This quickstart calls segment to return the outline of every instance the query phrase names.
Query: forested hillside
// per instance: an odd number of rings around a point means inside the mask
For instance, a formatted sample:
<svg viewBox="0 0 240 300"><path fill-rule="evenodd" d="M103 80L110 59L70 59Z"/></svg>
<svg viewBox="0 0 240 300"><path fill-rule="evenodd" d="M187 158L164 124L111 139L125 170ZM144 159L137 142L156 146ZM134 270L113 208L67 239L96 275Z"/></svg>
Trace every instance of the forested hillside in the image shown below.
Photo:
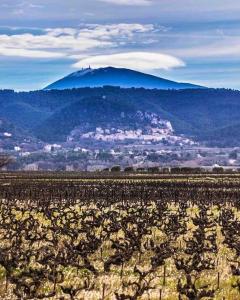
<svg viewBox="0 0 240 300"><path fill-rule="evenodd" d="M159 118L170 121L176 133L194 137L199 140L207 140L216 143L238 143L240 140L240 134L238 129L240 116L240 92L232 90L223 89L169 90L147 90L142 88L138 89L133 88L127 89L106 86L102 88L87 88L67 90L60 90L25 92L18 93L10 90L0 91L0 101L1 105L0 118L5 120L17 128L25 129L34 136L46 141L64 141L70 132L77 126L82 126L84 123L89 129L103 125L108 127L112 124L122 126L128 126L132 128L141 127L141 122L135 117L139 111L156 114Z"/></svg>

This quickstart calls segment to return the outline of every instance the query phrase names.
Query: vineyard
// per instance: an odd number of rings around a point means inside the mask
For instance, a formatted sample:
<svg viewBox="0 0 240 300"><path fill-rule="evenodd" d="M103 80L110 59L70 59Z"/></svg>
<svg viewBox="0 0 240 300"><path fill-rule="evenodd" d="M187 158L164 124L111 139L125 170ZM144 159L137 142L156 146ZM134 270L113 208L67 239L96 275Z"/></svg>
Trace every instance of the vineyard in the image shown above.
<svg viewBox="0 0 240 300"><path fill-rule="evenodd" d="M94 175L85 176L72 173L1 173L0 177L0 299L51 299L66 300L71 299L106 300L114 299L119 300L186 300L214 299L221 300L240 300L240 174L150 175Z"/></svg>

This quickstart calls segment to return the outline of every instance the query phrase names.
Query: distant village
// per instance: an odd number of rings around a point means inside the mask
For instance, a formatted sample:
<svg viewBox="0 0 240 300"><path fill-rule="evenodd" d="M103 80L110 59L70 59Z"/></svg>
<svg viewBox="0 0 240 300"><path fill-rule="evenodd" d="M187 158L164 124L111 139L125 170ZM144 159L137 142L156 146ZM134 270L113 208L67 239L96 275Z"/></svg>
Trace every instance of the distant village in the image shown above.
<svg viewBox="0 0 240 300"><path fill-rule="evenodd" d="M148 120L148 125L140 129L136 128L122 127L118 128L108 127L104 128L98 127L89 131L84 130L80 127L76 127L69 134L65 142L59 143L46 143L30 136L13 131L10 127L4 127L2 122L2 130L0 130L0 154L6 153L12 157L12 163L5 167L11 170L41 171L95 171L110 170L116 166L123 170L130 167L135 170L142 170L156 167L160 168L175 167L189 167L193 168L198 167L207 168L222 167L237 169L240 165L240 148L225 148L209 147L197 142L190 138L182 135L176 135L170 122L160 119L157 115L153 114L138 112L138 117L141 121Z"/></svg>
<svg viewBox="0 0 240 300"><path fill-rule="evenodd" d="M223 166L229 168L237 169L240 165L240 148L208 148L197 144L191 145L186 144L184 145L177 143L170 145L164 141L163 143L131 144L124 143L116 146L114 142L104 146L104 149L99 143L88 145L87 143L83 146L76 143L68 142L61 144L47 144L40 142L25 141L14 145L5 141L4 146L0 142L0 153L8 153L13 159L13 163L6 167L11 170L41 171L100 171L110 169L115 166L120 166L121 170L130 167L137 169L145 169L155 167L204 167L209 168Z"/></svg>

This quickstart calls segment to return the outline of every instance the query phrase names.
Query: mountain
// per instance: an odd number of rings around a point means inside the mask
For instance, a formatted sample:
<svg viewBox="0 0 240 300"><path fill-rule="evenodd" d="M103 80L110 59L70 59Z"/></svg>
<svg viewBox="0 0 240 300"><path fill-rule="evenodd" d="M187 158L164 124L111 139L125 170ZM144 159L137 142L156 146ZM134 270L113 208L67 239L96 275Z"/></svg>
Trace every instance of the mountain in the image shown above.
<svg viewBox="0 0 240 300"><path fill-rule="evenodd" d="M129 88L136 87L134 88L158 89L191 89L201 88L203 87L187 83L180 83L168 80L151 75L132 70L121 68L108 67L106 68L92 69L90 68L75 72L51 84L44 89L46 90L59 89L59 90L76 88L89 87L117 86L124 88Z"/></svg>
<svg viewBox="0 0 240 300"><path fill-rule="evenodd" d="M156 141L165 135L171 140L182 135L196 141L206 142L212 145L240 145L240 91L221 89L199 89L165 90L137 88L124 89L119 87L106 86L102 88L84 88L68 90L54 90L26 92L0 91L0 118L9 122L14 127L3 127L2 132L12 133L23 132L36 139L49 143L73 142L80 143L88 140L99 144L111 141L124 143L135 138L150 141Z"/></svg>
<svg viewBox="0 0 240 300"><path fill-rule="evenodd" d="M178 124L178 118L173 116L159 107L156 114L150 107L143 109L143 106L136 103L128 98L119 97L109 94L110 95L88 97L72 102L61 109L56 111L52 116L35 129L35 132L40 139L55 142L53 141L64 142L68 138L75 140L81 140L81 136L87 137L87 134L91 133L97 136L97 132L104 130L108 133L109 140L116 132L120 131L133 132L137 130L141 130L143 134L150 131L149 129L153 127L157 128L161 127L165 120L174 119ZM181 123L186 126L183 121L179 120L179 127ZM107 137L100 136L102 140L106 139Z"/></svg>
<svg viewBox="0 0 240 300"><path fill-rule="evenodd" d="M240 123L236 122L235 124L231 125L224 126L218 129L211 131L206 135L203 135L202 139L207 142L209 146L216 146L221 147L226 145L229 147L235 147L236 145L240 145L240 133L239 135L240 129Z"/></svg>
<svg viewBox="0 0 240 300"><path fill-rule="evenodd" d="M66 141L71 135L74 130L77 130L80 136L91 132L95 132L97 127L106 130L117 129L132 130L152 128L152 119L169 121L171 124L175 133L179 135L183 134L187 136L192 137L196 140L207 141L212 141L208 138L213 135L217 131L227 126L231 127L239 123L240 113L240 92L236 91L221 89L156 90L136 89L125 89L114 87L105 87L103 88L90 88L60 91L57 90L53 91L42 92L42 96L49 98L49 103L54 102L55 108L51 115L39 125L34 128L34 134L39 138L46 141ZM218 141L224 142L230 135L226 134L222 136L218 135ZM139 119L139 113L153 116L150 118L145 118ZM236 141L236 135L231 137Z"/></svg>
<svg viewBox="0 0 240 300"><path fill-rule="evenodd" d="M0 148L8 149L9 150L14 148L14 146L28 142L36 142L36 139L32 138L31 135L28 135L28 132L24 130L20 127L18 127L14 124L5 119L0 118Z"/></svg>

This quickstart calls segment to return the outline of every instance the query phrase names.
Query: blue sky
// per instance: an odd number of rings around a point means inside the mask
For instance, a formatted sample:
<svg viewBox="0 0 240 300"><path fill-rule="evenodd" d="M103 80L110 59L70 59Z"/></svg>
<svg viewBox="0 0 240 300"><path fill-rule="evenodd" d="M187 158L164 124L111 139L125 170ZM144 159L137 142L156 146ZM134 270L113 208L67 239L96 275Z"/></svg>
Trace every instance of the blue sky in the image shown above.
<svg viewBox="0 0 240 300"><path fill-rule="evenodd" d="M110 65L118 67L128 67L164 77L174 80L195 83L212 87L223 87L240 89L240 2L235 0L102 0L27 0L0 0L0 88L9 88L19 90L29 90L40 89L52 82L80 68L89 66L98 67Z"/></svg>

